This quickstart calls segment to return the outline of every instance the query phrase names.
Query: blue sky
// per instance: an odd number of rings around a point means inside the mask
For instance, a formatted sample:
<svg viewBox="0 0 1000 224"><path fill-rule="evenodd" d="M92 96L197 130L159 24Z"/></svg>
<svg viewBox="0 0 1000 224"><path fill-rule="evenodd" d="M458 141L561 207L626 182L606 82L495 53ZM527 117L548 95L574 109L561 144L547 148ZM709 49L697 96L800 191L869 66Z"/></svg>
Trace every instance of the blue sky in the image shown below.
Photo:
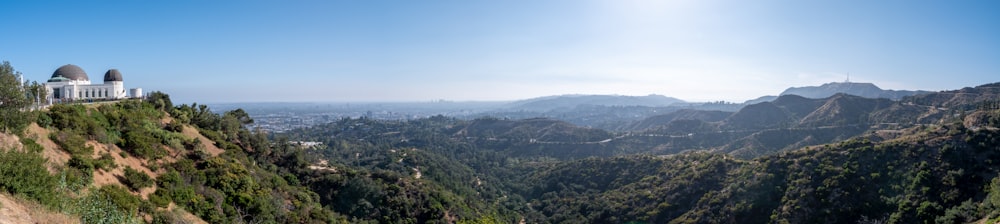
<svg viewBox="0 0 1000 224"><path fill-rule="evenodd" d="M1000 1L761 1L537 0L471 1L445 0L435 1L21 1L0 3L0 60L8 60L29 79L45 81L58 66L76 63L97 81L109 67L122 70L127 86L167 92L179 102L350 101L508 100L562 94L666 95L693 101L723 100L740 102L763 95L775 95L787 87L813 85L844 80L848 72L854 82L872 82L886 89L946 90L1000 81Z"/></svg>

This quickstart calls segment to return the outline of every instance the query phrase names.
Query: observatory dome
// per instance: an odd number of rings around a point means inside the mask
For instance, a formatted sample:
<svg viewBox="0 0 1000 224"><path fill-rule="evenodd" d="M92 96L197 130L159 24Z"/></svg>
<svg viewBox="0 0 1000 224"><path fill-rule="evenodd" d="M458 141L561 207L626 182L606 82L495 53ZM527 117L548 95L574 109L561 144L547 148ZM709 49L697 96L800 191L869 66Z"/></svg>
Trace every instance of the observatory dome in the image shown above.
<svg viewBox="0 0 1000 224"><path fill-rule="evenodd" d="M111 69L107 71L104 76L104 80L105 82L114 81L123 81L122 74L116 69Z"/></svg>
<svg viewBox="0 0 1000 224"><path fill-rule="evenodd" d="M50 80L57 80L61 77L70 80L85 81L89 81L89 78L85 72L79 67L71 64L67 64L60 67L54 72Z"/></svg>

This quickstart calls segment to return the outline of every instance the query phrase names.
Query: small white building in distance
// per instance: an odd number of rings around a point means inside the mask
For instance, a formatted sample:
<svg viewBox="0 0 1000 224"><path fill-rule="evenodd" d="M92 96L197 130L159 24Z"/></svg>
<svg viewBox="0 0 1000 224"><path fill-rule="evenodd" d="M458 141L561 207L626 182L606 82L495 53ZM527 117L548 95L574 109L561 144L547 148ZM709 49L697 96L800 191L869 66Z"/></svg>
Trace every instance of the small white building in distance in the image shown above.
<svg viewBox="0 0 1000 224"><path fill-rule="evenodd" d="M67 102L83 100L113 100L126 98L130 97L124 86L122 75L117 69L110 69L105 73L103 84L92 84L88 76L79 66L68 64L58 68L44 85L48 93L46 98L48 103ZM132 90L132 97L141 97L142 95L140 87Z"/></svg>

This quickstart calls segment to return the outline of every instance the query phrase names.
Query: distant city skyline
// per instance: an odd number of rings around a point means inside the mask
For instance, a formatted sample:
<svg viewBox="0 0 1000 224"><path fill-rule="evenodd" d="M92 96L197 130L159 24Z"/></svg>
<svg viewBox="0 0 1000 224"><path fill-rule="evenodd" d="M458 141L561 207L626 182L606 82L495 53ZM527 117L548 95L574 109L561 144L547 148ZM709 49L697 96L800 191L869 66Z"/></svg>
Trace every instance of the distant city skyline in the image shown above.
<svg viewBox="0 0 1000 224"><path fill-rule="evenodd" d="M719 101L741 102L765 95L776 95L786 88L844 81L874 83L883 89L910 90L948 90L1000 81L1000 9L1000 1L781 1L697 1L693 0L541 1L499 1L37 1L5 2L0 19L0 60L9 61L27 79L44 83L60 65L79 65L93 79L109 69L119 69L129 84L150 91L164 91L179 103L276 102L394 102L447 100L454 101L499 101L568 94L664 95L690 101Z"/></svg>

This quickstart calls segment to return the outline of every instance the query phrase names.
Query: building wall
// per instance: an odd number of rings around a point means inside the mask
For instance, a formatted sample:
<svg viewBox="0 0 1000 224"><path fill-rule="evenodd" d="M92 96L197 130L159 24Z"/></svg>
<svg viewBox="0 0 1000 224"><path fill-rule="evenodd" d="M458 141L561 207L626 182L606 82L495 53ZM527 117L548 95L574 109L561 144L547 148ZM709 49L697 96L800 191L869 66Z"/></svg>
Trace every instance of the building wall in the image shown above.
<svg viewBox="0 0 1000 224"><path fill-rule="evenodd" d="M96 99L121 99L127 97L127 93L122 82L118 81L107 82L103 84L92 84L76 81L70 81L66 82L53 82L45 83L45 86L48 91L47 100L51 102L79 100ZM57 89L61 92L57 94L53 90ZM54 97L58 95L59 98Z"/></svg>

